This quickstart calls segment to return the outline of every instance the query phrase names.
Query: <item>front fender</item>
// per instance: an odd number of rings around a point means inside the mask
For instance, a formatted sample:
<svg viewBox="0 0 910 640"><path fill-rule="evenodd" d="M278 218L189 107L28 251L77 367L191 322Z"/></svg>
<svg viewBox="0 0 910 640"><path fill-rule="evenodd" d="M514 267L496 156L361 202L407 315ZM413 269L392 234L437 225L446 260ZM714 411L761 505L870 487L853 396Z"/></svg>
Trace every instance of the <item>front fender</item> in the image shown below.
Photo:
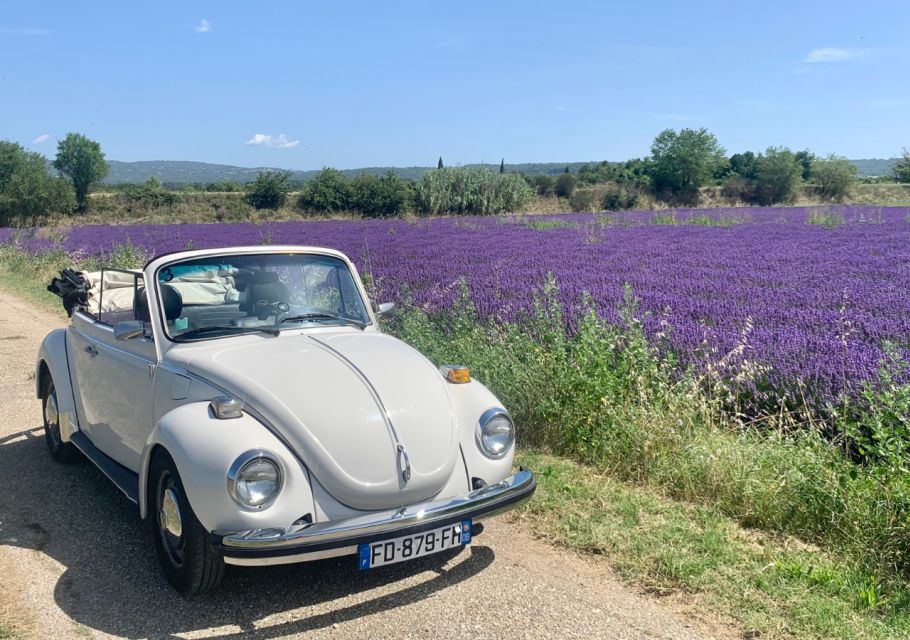
<svg viewBox="0 0 910 640"><path fill-rule="evenodd" d="M473 478L480 478L490 485L499 482L511 474L514 456L514 444L503 458L495 460L483 455L476 442L476 433L481 415L489 408L505 408L493 393L477 380L472 380L465 384L448 384L449 394L459 429L459 439L470 483Z"/></svg>
<svg viewBox="0 0 910 640"><path fill-rule="evenodd" d="M52 331L44 338L39 348L36 363L35 380L37 397L41 398L45 385L50 377L53 380L57 393L58 410L60 418L60 433L62 441L68 442L72 433L78 429L78 420L74 392L70 377L66 339L66 329L60 328Z"/></svg>
<svg viewBox="0 0 910 640"><path fill-rule="evenodd" d="M183 405L172 410L161 418L148 439L143 451L139 482L140 515L144 518L149 514L148 496L149 470L152 457L159 447L165 448L175 462L191 507L206 530L242 530L288 526L308 514L315 515L312 492L307 470L277 437L258 421L246 413L236 419L216 419L212 413L208 402L197 402ZM263 510L246 510L233 500L227 489L227 473L232 463L243 453L255 448L271 452L283 467L283 488L273 503Z"/></svg>

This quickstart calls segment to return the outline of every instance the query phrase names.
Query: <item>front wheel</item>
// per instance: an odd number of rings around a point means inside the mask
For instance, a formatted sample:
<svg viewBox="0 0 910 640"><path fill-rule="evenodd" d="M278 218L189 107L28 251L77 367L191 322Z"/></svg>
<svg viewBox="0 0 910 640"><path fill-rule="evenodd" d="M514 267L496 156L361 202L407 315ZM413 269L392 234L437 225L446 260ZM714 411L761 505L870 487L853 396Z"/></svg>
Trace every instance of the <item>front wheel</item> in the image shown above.
<svg viewBox="0 0 910 640"><path fill-rule="evenodd" d="M159 560L168 580L179 592L189 595L204 593L218 585L223 578L225 567L223 559L209 544L207 533L190 506L175 464L169 454L163 450L157 452L151 463L149 478L149 509L155 535L155 542Z"/></svg>
<svg viewBox="0 0 910 640"><path fill-rule="evenodd" d="M69 463L76 459L79 454L78 449L70 442L63 442L60 430L60 420L57 394L53 380L48 376L42 395L42 403L45 437L49 452L55 461L62 463Z"/></svg>

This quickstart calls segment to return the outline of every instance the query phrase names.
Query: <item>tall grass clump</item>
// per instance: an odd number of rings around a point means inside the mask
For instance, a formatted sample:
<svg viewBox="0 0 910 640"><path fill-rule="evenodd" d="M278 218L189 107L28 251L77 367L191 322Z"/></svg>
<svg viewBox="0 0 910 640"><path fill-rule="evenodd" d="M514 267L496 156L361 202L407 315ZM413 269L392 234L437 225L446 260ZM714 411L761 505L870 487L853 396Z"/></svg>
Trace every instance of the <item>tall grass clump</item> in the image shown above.
<svg viewBox="0 0 910 640"><path fill-rule="evenodd" d="M910 478L890 467L899 459L903 461L904 432L894 433L895 424L905 425L910 411L910 389L893 382L868 389L867 406L880 408L864 412L857 409L844 418L865 448L895 452L888 464L869 454L859 463L839 444L822 435L823 428L798 430L751 427L728 412L726 385L707 374L681 370L672 353L646 336L635 297L627 289L617 325L606 324L587 304L572 335L567 334L555 283L551 280L537 296L536 308L522 322L501 324L480 319L466 291L452 312L432 316L414 308L401 311L390 330L437 362L464 363L505 402L515 417L522 442L586 462L619 478L650 486L673 498L715 506L745 526L789 534L850 555L862 568L879 575L910 575Z"/></svg>
<svg viewBox="0 0 910 640"><path fill-rule="evenodd" d="M418 212L424 215L452 214L457 215L488 215L518 211L529 203L535 192L519 174L496 173L480 167L461 167L459 168L442 168L425 173L415 185L415 205Z"/></svg>

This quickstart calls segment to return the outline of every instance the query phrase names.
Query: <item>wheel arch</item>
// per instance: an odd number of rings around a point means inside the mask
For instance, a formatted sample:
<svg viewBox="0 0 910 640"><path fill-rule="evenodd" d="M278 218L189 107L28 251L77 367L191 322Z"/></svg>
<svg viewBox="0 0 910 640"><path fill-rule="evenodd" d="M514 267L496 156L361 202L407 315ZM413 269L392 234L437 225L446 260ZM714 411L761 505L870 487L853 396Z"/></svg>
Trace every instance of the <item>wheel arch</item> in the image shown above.
<svg viewBox="0 0 910 640"><path fill-rule="evenodd" d="M49 380L53 380L57 395L58 410L61 416L61 438L63 442L69 442L71 432L79 430L78 417L75 396L70 374L66 338L66 329L56 329L47 335L40 345L36 361L35 376L35 389L36 397L43 400L44 391Z"/></svg>
<svg viewBox="0 0 910 640"><path fill-rule="evenodd" d="M239 418L215 419L207 402L193 402L173 409L160 419L149 437L143 451L139 472L139 500L140 516L144 519L150 515L149 495L151 461L158 451L165 450L177 466L188 502L206 530L243 530L288 525L307 513L314 514L313 494L307 470L277 437L256 419L245 413ZM283 484L280 494L269 507L261 510L247 510L238 505L227 490L227 474L230 467L241 454L256 449L267 451L277 459L283 471Z"/></svg>

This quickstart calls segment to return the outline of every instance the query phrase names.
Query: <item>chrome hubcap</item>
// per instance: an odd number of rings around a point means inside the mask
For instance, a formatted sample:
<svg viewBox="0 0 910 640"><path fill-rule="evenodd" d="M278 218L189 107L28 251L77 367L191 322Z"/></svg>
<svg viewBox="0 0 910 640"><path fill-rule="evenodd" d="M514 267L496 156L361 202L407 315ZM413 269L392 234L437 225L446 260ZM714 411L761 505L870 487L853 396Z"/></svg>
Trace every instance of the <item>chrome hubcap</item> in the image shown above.
<svg viewBox="0 0 910 640"><path fill-rule="evenodd" d="M56 393L52 392L47 398L45 405L44 414L45 421L47 426L47 430L51 441L54 445L60 440L59 417L58 405L57 404Z"/></svg>
<svg viewBox="0 0 910 640"><path fill-rule="evenodd" d="M57 403L56 398L56 394L52 393L47 399L45 409L44 416L48 426L57 427L59 418Z"/></svg>
<svg viewBox="0 0 910 640"><path fill-rule="evenodd" d="M172 488L167 488L163 495L161 508L159 512L159 524L162 530L169 536L177 540L182 536L182 519L176 494Z"/></svg>

